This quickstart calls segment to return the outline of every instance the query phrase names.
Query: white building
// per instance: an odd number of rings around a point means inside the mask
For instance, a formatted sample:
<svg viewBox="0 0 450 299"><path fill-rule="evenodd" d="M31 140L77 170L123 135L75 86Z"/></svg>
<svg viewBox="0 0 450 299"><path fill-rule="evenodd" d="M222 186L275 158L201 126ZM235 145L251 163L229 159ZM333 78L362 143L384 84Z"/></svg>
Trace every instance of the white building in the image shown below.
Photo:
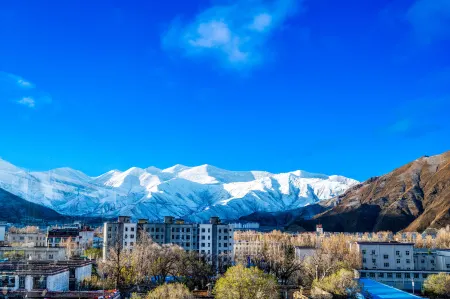
<svg viewBox="0 0 450 299"><path fill-rule="evenodd" d="M66 260L66 252L65 248L57 248L35 247L0 247L0 259L5 259L12 260L19 259L17 260L40 261L59 261Z"/></svg>
<svg viewBox="0 0 450 299"><path fill-rule="evenodd" d="M115 246L119 246L123 249L132 250L138 239L141 233L147 233L150 238L155 242L159 244L174 244L179 246L188 251L194 251L206 255L211 262L217 262L219 256L231 255L233 248L233 239L234 231L232 226L220 223L219 217L211 217L210 223L206 224L190 223L186 223L182 220L175 220L174 217L166 216L163 223L150 223L146 220L142 219L136 223L132 223L130 217L120 216L117 222L108 222L104 224L103 258L106 258L109 250Z"/></svg>
<svg viewBox="0 0 450 299"><path fill-rule="evenodd" d="M6 229L6 224L2 223L0 223L0 242L4 242L5 241Z"/></svg>
<svg viewBox="0 0 450 299"><path fill-rule="evenodd" d="M450 250L431 250L414 248L414 243L403 243L395 242L356 242L351 245L356 247L362 256L362 267L360 274L362 278L367 277L395 287L404 290L418 290L422 288L423 283L429 275L435 274L443 272L450 273Z"/></svg>
<svg viewBox="0 0 450 299"><path fill-rule="evenodd" d="M47 245L47 238L46 233L39 231L35 231L37 232L27 232L29 233L21 232L8 232L7 239L8 244L12 246L21 247L46 247Z"/></svg>
<svg viewBox="0 0 450 299"><path fill-rule="evenodd" d="M46 290L48 291L63 292L71 290L76 290L76 286L82 281L91 277L92 265L90 262L80 261L67 261L63 262L26 262L28 263L20 262L16 263L12 262L0 264L0 270L2 274L2 279L0 282L0 290L11 292L20 291Z"/></svg>

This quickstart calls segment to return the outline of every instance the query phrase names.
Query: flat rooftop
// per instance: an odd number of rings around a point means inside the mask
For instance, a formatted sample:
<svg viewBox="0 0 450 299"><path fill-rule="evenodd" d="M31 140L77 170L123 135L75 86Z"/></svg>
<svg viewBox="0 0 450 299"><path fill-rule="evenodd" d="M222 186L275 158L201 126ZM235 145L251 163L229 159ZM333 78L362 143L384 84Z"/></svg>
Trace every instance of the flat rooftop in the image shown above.
<svg viewBox="0 0 450 299"><path fill-rule="evenodd" d="M368 292L372 295L371 299L424 299L414 295L386 285L370 279L361 279L359 280L363 285L363 290ZM363 296L359 298L364 298Z"/></svg>
<svg viewBox="0 0 450 299"><path fill-rule="evenodd" d="M404 245L413 246L416 244L414 243L407 243L395 241L386 241L382 242L376 241L370 242L372 241L356 241L357 244L364 245Z"/></svg>

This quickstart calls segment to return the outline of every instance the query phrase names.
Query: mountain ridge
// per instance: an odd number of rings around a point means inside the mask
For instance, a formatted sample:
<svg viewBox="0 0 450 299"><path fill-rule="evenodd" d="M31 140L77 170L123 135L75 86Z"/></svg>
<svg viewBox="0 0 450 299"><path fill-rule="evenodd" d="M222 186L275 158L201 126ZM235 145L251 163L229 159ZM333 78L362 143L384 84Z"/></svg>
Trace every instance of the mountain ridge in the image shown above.
<svg viewBox="0 0 450 299"><path fill-rule="evenodd" d="M203 220L216 215L226 219L235 219L254 212L274 212L298 208L341 194L358 181L337 175L330 176L311 173L299 170L285 173L275 174L264 171L230 171L207 164L191 167L178 164L165 169L150 167L145 168L133 167L124 171L112 170L96 177L91 177L77 170L65 167L41 172L31 172L0 159L0 187L28 201L48 207L60 213L76 216L90 215L95 216L114 217L118 215L130 215L139 218L160 219L165 215L172 215L193 220Z"/></svg>
<svg viewBox="0 0 450 299"><path fill-rule="evenodd" d="M334 231L380 231L384 230L397 231L422 231L428 228L439 228L450 224L450 151L434 156L423 156L384 175L371 178L364 182L351 187L345 192L336 198L337 204L333 207L315 216L310 220L298 219L292 223L303 227L308 230L313 229L314 225L319 223L323 225L325 230Z"/></svg>

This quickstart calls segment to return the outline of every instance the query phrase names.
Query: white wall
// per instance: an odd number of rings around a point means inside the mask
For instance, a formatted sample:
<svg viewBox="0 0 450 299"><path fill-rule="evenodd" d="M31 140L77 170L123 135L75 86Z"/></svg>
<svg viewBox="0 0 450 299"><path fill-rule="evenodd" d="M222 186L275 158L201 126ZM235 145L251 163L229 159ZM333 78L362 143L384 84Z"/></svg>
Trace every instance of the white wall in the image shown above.
<svg viewBox="0 0 450 299"><path fill-rule="evenodd" d="M0 225L0 241L5 241L6 226L2 225Z"/></svg>
<svg viewBox="0 0 450 299"><path fill-rule="evenodd" d="M69 289L69 270L64 272L53 275L47 277L47 290L50 291L68 291Z"/></svg>
<svg viewBox="0 0 450 299"><path fill-rule="evenodd" d="M33 277L29 275L28 274L25 278L25 288L27 291L31 291L33 288Z"/></svg>
<svg viewBox="0 0 450 299"><path fill-rule="evenodd" d="M92 264L81 267L79 267L75 269L75 273L76 281L78 282L82 282L83 280L91 278L92 268Z"/></svg>

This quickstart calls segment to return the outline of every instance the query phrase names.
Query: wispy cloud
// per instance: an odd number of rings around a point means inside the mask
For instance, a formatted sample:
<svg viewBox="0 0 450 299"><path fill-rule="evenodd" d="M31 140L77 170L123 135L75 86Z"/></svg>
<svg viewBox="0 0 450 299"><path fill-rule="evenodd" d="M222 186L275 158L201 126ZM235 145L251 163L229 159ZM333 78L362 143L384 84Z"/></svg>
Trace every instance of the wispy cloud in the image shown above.
<svg viewBox="0 0 450 299"><path fill-rule="evenodd" d="M51 103L52 99L49 94L37 88L35 84L19 76L10 73L4 72L0 72L0 101L5 101L18 104L28 108L35 108L38 106Z"/></svg>
<svg viewBox="0 0 450 299"><path fill-rule="evenodd" d="M17 103L28 107L30 108L34 108L36 104L34 98L30 97L25 97L17 101Z"/></svg>
<svg viewBox="0 0 450 299"><path fill-rule="evenodd" d="M406 14L406 18L411 25L417 39L421 42L427 44L439 40L450 38L450 0L416 0L409 8Z"/></svg>
<svg viewBox="0 0 450 299"><path fill-rule="evenodd" d="M268 40L275 30L281 27L291 15L298 11L300 0L260 0L248 1L242 0L232 4L218 5L206 9L189 22L183 22L179 19L173 21L169 29L163 36L162 42L164 48L172 50L180 50L190 56L206 55L218 60L222 65L239 69L251 67L263 62Z"/></svg>

